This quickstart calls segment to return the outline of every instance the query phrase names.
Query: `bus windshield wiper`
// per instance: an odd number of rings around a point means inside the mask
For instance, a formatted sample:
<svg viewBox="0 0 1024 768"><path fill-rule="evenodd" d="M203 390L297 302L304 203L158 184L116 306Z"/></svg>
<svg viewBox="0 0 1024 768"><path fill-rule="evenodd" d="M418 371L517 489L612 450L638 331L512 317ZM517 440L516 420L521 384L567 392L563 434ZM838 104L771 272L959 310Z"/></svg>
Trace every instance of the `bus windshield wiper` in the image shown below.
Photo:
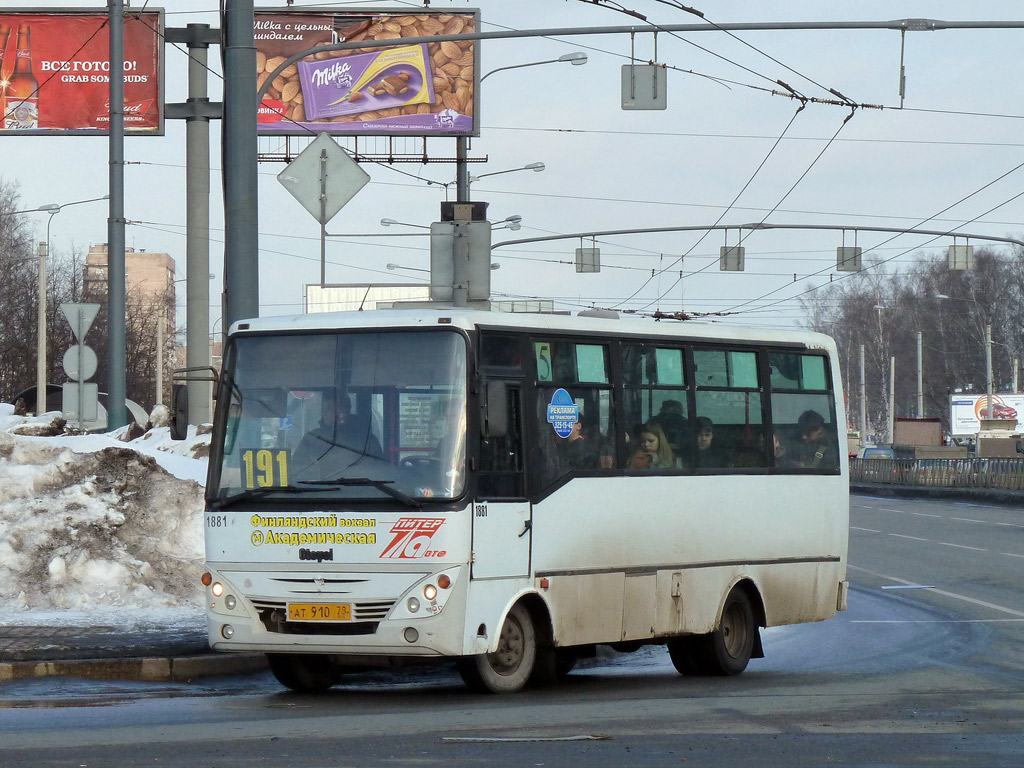
<svg viewBox="0 0 1024 768"><path fill-rule="evenodd" d="M269 494L274 493L296 494L307 493L306 489L289 486L277 486L271 487L247 489L235 494L209 502L210 509L220 509L238 502L251 499L260 498Z"/></svg>
<svg viewBox="0 0 1024 768"><path fill-rule="evenodd" d="M373 487L391 497L417 509L422 509L422 504L415 499L391 487L392 480L376 480L364 477L362 478L339 478L330 480L310 481L300 481L296 484L303 485L330 486L368 486Z"/></svg>

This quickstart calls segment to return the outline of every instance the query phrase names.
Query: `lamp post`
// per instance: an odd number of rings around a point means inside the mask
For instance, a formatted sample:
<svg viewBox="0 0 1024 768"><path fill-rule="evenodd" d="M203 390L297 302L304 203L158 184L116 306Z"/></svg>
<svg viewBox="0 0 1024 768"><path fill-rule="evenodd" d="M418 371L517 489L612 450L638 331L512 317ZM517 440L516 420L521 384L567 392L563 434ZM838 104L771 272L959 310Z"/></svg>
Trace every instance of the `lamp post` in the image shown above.
<svg viewBox="0 0 1024 768"><path fill-rule="evenodd" d="M456 202L469 202L469 187L470 181L467 162L468 138L460 135L457 139L456 166ZM575 66L584 65L587 61L587 54L582 52L572 52L553 59L543 60L499 67L484 74L480 80L481 84L488 77L496 72L508 70L555 63L563 63L567 62Z"/></svg>
<svg viewBox="0 0 1024 768"><path fill-rule="evenodd" d="M39 211L48 213L49 217L47 223L46 240L38 244L38 259L37 336L36 416L46 412L47 352L46 307L47 267L47 262L50 239L50 227L54 216L61 210L61 206L56 204L47 204L39 207Z"/></svg>
<svg viewBox="0 0 1024 768"><path fill-rule="evenodd" d="M102 197L60 204L46 204L25 212L44 212L49 214L45 241L39 244L38 252L39 266L38 264L37 332L36 415L44 413L46 409L46 368L47 346L46 313L47 262L50 240L50 234L53 217L65 207L108 199L108 194Z"/></svg>
<svg viewBox="0 0 1024 768"><path fill-rule="evenodd" d="M495 175L498 175L526 170L530 170L536 172L541 172L545 170L545 164L542 162L533 162L521 167L516 168L484 173L477 175L470 176L468 179L468 185L482 178Z"/></svg>

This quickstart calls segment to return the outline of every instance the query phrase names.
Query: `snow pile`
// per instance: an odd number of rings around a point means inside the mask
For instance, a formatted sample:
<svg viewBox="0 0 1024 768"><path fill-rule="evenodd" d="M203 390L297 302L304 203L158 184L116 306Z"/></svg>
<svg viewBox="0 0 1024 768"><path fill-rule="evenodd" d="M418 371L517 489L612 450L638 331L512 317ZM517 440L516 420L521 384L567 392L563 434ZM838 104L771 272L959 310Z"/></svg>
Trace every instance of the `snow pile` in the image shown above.
<svg viewBox="0 0 1024 768"><path fill-rule="evenodd" d="M170 441L168 427L156 427L126 443L127 428L105 435L53 434L60 414L44 414L37 418L15 416L11 405L0 404L0 606L9 610L40 612L175 607L201 610L203 547L202 513L209 435L197 435L193 427L186 441Z"/></svg>

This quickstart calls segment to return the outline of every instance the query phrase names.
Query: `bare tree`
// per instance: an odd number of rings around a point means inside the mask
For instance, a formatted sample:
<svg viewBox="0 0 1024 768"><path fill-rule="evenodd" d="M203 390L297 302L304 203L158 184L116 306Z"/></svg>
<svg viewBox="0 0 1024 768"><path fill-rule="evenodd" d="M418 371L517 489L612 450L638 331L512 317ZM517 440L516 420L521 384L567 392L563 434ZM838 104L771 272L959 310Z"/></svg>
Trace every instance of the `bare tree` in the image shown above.
<svg viewBox="0 0 1024 768"><path fill-rule="evenodd" d="M993 391L1002 391L1012 386L1015 360L1021 360L1024 347L1024 255L1018 250L1008 256L979 248L972 271L950 271L945 263L920 259L906 274L895 275L874 267L819 290L804 301L809 327L831 334L836 340L846 372L844 378L851 419L855 419L860 407L859 346L864 345L867 432L885 440L893 417L917 416L917 332L921 332L924 415L941 418L948 429L950 395L957 391L986 391L985 330L990 324L993 331ZM895 415L887 412L891 388L895 393ZM896 381L890 382L890 360L895 358Z"/></svg>

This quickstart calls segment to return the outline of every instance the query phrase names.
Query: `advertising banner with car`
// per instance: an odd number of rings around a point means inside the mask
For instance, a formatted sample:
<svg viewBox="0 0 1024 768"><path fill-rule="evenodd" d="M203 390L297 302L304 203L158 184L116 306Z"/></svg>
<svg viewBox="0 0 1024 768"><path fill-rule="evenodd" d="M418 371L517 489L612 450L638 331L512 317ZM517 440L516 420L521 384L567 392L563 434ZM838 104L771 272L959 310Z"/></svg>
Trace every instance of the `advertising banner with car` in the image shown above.
<svg viewBox="0 0 1024 768"><path fill-rule="evenodd" d="M286 67L268 84L258 112L259 134L310 136L321 131L341 135L479 136L475 118L478 83L478 47L473 39L432 43L402 44L332 51L319 51ZM263 87L270 76L290 57L305 50L348 42L415 39L471 33L479 28L478 10L456 13L411 10L396 14L376 12L319 12L257 9L254 17L258 86Z"/></svg>
<svg viewBox="0 0 1024 768"><path fill-rule="evenodd" d="M104 135L109 129L109 99L110 43L106 13L87 13L55 9L30 13L0 13L0 134L75 134ZM127 134L160 135L162 131L162 91L163 11L127 13L124 23L124 127Z"/></svg>
<svg viewBox="0 0 1024 768"><path fill-rule="evenodd" d="M951 434L955 436L965 436L977 434L981 428L981 419L1002 419L1010 429L1016 429L1024 418L1024 394L993 394L990 407L987 395L955 394L951 396Z"/></svg>

